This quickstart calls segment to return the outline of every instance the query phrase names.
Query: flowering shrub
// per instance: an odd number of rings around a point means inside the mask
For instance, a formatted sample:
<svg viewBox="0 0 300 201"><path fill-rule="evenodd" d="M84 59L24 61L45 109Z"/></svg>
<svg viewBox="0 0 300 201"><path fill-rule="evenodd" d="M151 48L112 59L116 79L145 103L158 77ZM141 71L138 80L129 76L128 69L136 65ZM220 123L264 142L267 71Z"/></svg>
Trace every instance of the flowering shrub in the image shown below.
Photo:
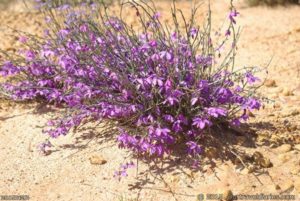
<svg viewBox="0 0 300 201"><path fill-rule="evenodd" d="M236 43L238 36L238 31L235 26L239 14L232 5L228 18L228 27L222 32L217 33L224 40L212 42L210 11L208 15L208 20L202 28L194 23L197 9L192 9L191 18L187 20L182 14L183 30L179 25L179 13L174 3L172 8L173 26L171 31L161 20L159 14L151 5L142 2L134 2L130 3L138 18L140 31L134 28L120 17L110 16L104 8L88 13L81 10L64 12L64 25L59 24L52 14L52 19L48 19L52 31L46 31L44 39L20 37L20 41L29 47L22 50L16 59L10 59L1 65L1 75L7 77L7 82L1 85L3 94L14 100L29 100L36 99L66 107L67 112L60 118L49 121L48 127L45 131L48 135L54 138L67 134L71 129L89 121L112 120L118 127L120 132L117 137L118 147L129 149L139 156L149 156L162 157L166 154L171 154L179 143L185 145L187 157L197 159L202 150L201 143L212 131L214 127L219 125L236 126L248 119L247 110L258 110L261 105L255 94L257 78L253 75L256 69L251 67L235 68ZM125 167L115 175L125 175L125 170L132 164ZM95 13L100 15L96 18Z"/></svg>

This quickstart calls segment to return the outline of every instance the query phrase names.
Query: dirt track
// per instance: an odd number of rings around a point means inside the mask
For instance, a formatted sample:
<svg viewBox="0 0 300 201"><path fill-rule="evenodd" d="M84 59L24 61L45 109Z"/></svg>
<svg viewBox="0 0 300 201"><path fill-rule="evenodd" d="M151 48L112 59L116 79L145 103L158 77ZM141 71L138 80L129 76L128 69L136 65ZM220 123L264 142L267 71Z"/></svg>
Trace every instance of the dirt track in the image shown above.
<svg viewBox="0 0 300 201"><path fill-rule="evenodd" d="M265 108L255 114L256 118L251 119L251 124L259 136L255 139L256 149L242 145L248 141L247 136L240 136L237 142L245 152L250 154L257 151L272 162L273 167L264 169L259 172L248 173L244 170L240 170L230 161L216 161L216 168L206 165L201 172L192 172L182 164L172 162L164 164L164 168L158 170L157 174L153 174L156 170L149 171L145 164L140 164L138 178L135 177L136 170L131 170L127 179L120 181L113 178L114 172L124 160L128 154L118 149L113 140L94 136L101 132L101 127L95 130L87 128L81 132L52 141L56 146L56 151L47 156L41 156L36 149L37 144L47 137L42 134L42 127L49 117L56 112L53 108L44 106L37 108L35 104L20 105L4 102L0 102L0 162L0 195L21 194L28 194L34 200L123 200L151 200L155 201L176 200L196 200L196 195L200 193L222 193L229 189L235 194L254 194L258 193L273 194L286 193L295 195L300 201L300 61L300 6L278 7L273 8L263 7L249 8L239 4L240 15L238 22L243 28L242 34L239 45L238 65L251 65L264 66L273 58L268 70L268 84L261 89L261 93L276 102L265 104ZM28 12L17 7L7 11L0 11L0 47L8 52L18 48L17 38L5 36L8 32L6 25L32 33L42 33L42 15ZM213 3L213 16L217 23L225 18L228 6L224 3ZM89 158L93 156L101 156L108 162L102 165L92 165ZM160 3L158 7L170 9L167 3ZM187 7L187 3L181 3L180 7Z"/></svg>

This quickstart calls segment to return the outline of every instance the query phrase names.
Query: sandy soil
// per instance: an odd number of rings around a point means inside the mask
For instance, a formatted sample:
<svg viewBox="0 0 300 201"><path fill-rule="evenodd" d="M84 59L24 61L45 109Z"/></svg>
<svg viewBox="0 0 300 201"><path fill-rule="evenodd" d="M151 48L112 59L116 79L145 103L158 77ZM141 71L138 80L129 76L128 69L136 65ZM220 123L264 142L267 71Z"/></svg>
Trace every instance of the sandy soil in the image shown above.
<svg viewBox="0 0 300 201"><path fill-rule="evenodd" d="M267 83L261 88L261 92L275 102L265 103L265 108L256 113L250 124L256 135L247 134L239 136L234 143L251 156L254 152L263 155L264 167L254 171L240 169L241 165L235 164L234 160L221 160L223 157L213 151L207 151L206 157L212 155L217 158L202 167L202 171L194 172L185 166L185 160L167 160L162 164L151 163L150 167L140 161L137 172L135 168L129 171L129 177L120 181L113 178L114 171L125 161L135 160L128 158L129 153L119 150L113 139L103 136L103 130L100 125L95 129L87 126L79 132L51 141L56 147L50 155L41 156L35 147L46 138L42 133L43 125L50 117L58 112L55 108L33 104L18 104L2 101L0 105L0 195L29 195L31 200L100 200L150 200L156 201L175 200L197 200L196 195L203 193L226 193L230 191L234 194L286 194L295 195L296 200L300 200L300 68L300 6L295 6L270 8L266 7L249 8L242 4L238 4L241 15L238 20L243 29L239 45L238 65L248 65L266 66L273 57L268 69ZM7 36L14 32L8 30L7 25L20 30L32 33L41 33L43 29L42 14L31 12L18 5L0 12L0 47L8 52L15 51L19 45L16 37ZM213 18L220 24L226 15L228 5L219 1L213 4ZM158 3L160 9L169 8L168 3ZM187 8L189 4L182 2L179 7Z"/></svg>

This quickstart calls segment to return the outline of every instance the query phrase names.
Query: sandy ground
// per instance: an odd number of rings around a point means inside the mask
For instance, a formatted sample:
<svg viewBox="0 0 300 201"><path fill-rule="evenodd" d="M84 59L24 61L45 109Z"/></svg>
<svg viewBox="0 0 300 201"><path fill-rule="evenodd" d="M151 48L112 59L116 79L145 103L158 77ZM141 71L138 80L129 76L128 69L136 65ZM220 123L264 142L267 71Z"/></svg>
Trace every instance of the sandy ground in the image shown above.
<svg viewBox="0 0 300 201"><path fill-rule="evenodd" d="M235 194L246 194L253 195L259 193L281 195L287 194L294 195L296 200L300 200L300 65L300 6L266 8L262 7L249 8L239 3L241 15L238 20L243 29L239 45L238 65L248 65L266 66L273 57L269 66L268 83L260 89L263 94L275 102L265 103L265 108L256 113L250 124L256 134L255 138L247 134L238 137L236 143L246 153L250 155L256 152L262 154L267 168L261 168L253 172L242 168L231 160L221 160L222 156L218 157L202 167L202 171L194 172L185 166L184 161L176 160L167 160L162 164L151 163L150 167L140 161L138 169L129 170L129 177L120 181L113 177L114 171L118 169L120 164L134 159L126 158L130 154L121 150L115 145L113 137L109 139L103 135L103 131L100 126L95 129L88 126L76 133L51 141L55 146L54 152L47 156L41 156L35 147L47 137L42 134L43 124L58 111L50 106L39 106L35 104L16 104L3 101L0 104L0 195L29 195L31 200L64 200L105 200L109 201L120 200L151 200L155 201L176 200L197 200L196 195L203 193L227 193L231 191ZM27 11L19 6L0 11L0 47L6 51L15 51L19 45L16 37L6 36L12 32L8 30L7 25L31 33L42 33L42 14ZM213 4L213 16L216 21L221 23L226 15L228 5L219 1ZM168 3L158 3L160 9L169 8ZM91 164L91 158L96 159L95 163L107 161L103 164ZM183 2L178 5L183 8L187 8L188 4ZM251 140L254 146L246 146Z"/></svg>

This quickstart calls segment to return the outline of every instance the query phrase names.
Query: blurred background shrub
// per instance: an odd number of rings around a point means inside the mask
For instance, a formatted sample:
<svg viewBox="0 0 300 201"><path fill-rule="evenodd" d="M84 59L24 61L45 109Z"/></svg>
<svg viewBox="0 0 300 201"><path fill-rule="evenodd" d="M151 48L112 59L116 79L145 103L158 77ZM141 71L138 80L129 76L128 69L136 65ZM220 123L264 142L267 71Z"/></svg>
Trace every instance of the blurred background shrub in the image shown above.
<svg viewBox="0 0 300 201"><path fill-rule="evenodd" d="M53 8L54 8L67 4L73 6L75 6L83 3L90 4L102 2L106 3L110 3L115 2L120 0L37 0L35 1L39 4L45 4Z"/></svg>
<svg viewBox="0 0 300 201"><path fill-rule="evenodd" d="M251 6L256 6L262 4L270 5L285 4L292 3L296 4L300 4L300 1L298 0L244 0Z"/></svg>
<svg viewBox="0 0 300 201"><path fill-rule="evenodd" d="M102 1L106 3L110 3L116 1L121 1L119 0L39 0L37 1L46 2L51 2L52 5L57 7L64 4L75 5L81 3L87 3L100 2ZM283 4L287 4L291 3L296 4L300 4L300 0L244 0L251 6L256 6L262 4L270 5ZM191 1L193 0L188 0ZM173 0L169 0L171 1Z"/></svg>
<svg viewBox="0 0 300 201"><path fill-rule="evenodd" d="M97 2L101 2L110 3L118 1L121 1L119 0L29 0L0 0L0 8L3 9L8 8L6 7L12 3L15 3L19 1L24 2L27 4L30 2L35 2L39 4L47 3L47 4L52 6L50 7L58 7L65 4L73 5L77 5L82 3L86 3L91 4ZM299 4L300 6L300 0L245 0L246 3L251 6L264 5L262 4L269 5L275 5L282 4L280 5L287 4ZM173 0L169 0L171 1ZM192 0L188 0L190 1Z"/></svg>

